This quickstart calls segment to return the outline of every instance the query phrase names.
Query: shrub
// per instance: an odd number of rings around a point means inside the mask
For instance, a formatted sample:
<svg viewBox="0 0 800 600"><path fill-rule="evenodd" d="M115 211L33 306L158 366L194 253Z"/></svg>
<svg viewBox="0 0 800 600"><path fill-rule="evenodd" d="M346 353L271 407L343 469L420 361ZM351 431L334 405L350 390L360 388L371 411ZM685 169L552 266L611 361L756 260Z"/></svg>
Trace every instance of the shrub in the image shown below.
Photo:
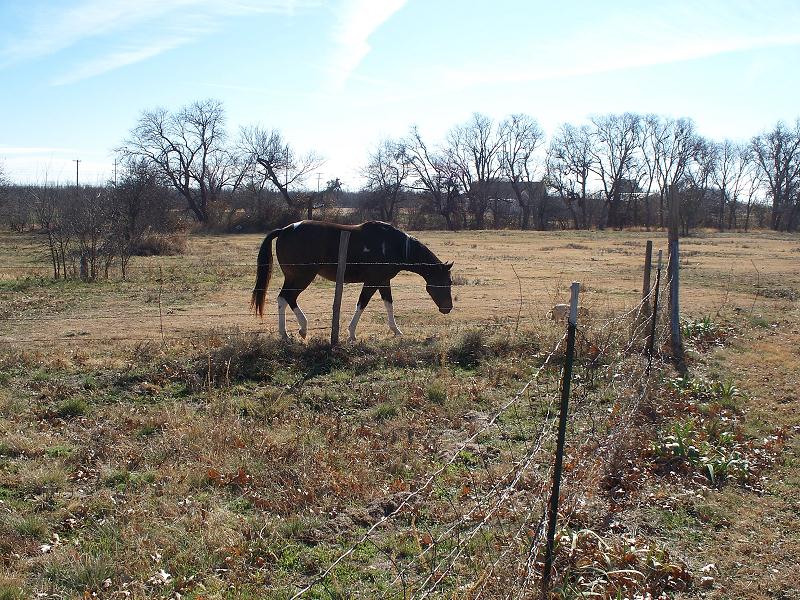
<svg viewBox="0 0 800 600"><path fill-rule="evenodd" d="M185 233L179 232L168 234L155 233L151 232L144 235L132 248L132 254L136 256L171 256L185 253L187 248L187 237Z"/></svg>
<svg viewBox="0 0 800 600"><path fill-rule="evenodd" d="M464 368L473 368L477 366L485 355L487 349L484 337L484 331L473 329L464 332L456 342L449 350L448 355L449 360Z"/></svg>

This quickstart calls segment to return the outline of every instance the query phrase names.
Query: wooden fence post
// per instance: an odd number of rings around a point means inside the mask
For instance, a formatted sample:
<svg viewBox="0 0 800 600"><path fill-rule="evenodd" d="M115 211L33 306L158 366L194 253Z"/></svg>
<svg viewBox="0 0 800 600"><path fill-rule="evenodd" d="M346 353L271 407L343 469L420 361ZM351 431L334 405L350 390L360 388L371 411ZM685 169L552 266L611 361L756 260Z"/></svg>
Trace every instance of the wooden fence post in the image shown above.
<svg viewBox="0 0 800 600"><path fill-rule="evenodd" d="M336 283L333 308L331 335L331 346L336 346L339 340L340 318L341 305L345 272L347 261L347 254L349 242L350 231L342 230L340 233L340 239Z"/></svg>
<svg viewBox="0 0 800 600"><path fill-rule="evenodd" d="M542 576L542 599L546 598L548 593L553 560L553 550L559 500L567 420L571 378L574 356L580 282L573 282L571 286L571 293L570 310L567 333L567 344L564 369L562 380L557 445L549 506L545 561Z"/></svg>
<svg viewBox="0 0 800 600"><path fill-rule="evenodd" d="M658 314L658 307L660 288L662 265L662 250L659 250L658 257L656 281L653 300L653 309L652 314L651 329L648 341L647 349L648 361L648 373L651 366L655 339Z"/></svg>
<svg viewBox="0 0 800 600"><path fill-rule="evenodd" d="M686 370L684 351L681 337L680 320L679 285L679 206L676 186L672 185L669 190L670 202L669 235L669 264L668 268L670 280L670 336L673 359L677 369L683 374Z"/></svg>
<svg viewBox="0 0 800 600"><path fill-rule="evenodd" d="M644 269L642 294L644 314L649 316L651 303L650 294L651 291L650 287L652 264L652 254L653 244L652 240L647 240L646 245L646 249Z"/></svg>

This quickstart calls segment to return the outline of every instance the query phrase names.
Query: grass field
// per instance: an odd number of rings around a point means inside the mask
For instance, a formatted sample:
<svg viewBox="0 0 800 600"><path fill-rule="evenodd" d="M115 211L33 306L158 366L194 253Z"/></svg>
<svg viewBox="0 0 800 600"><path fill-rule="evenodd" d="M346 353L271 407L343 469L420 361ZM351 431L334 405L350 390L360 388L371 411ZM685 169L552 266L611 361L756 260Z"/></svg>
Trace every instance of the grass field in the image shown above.
<svg viewBox="0 0 800 600"><path fill-rule="evenodd" d="M639 339L631 338L631 311L640 303L645 240L666 247L664 235L641 232L423 232L417 235L443 260L454 260L454 311L441 316L416 275L404 274L393 281L395 315L406 336L394 339L387 329L382 303L374 300L359 324L359 342L328 350L333 284L319 280L299 298L312 326L309 340L277 341L274 298L281 279L277 274L270 291L270 311L261 322L247 311L260 236L190 236L187 255L133 259L127 281L51 281L41 240L34 236L0 234L0 598L42 597L290 598L350 548L354 550L309 591L308 597L411 597L433 587L433 598L505 597L523 589L525 556L540 562L538 527L552 456L552 410L558 387L562 327L545 316L553 304L567 301L570 281L580 280L589 318L582 328L557 561L556 598L581 597L580 593L725 598L790 598L800 596L800 503L798 387L800 378L800 237L771 234L700 234L682 240L682 305L691 377L682 380L664 363L644 379ZM345 326L360 289L347 285L343 307ZM418 490L434 472L429 488L402 507L408 492ZM517 396L511 410L498 410Z"/></svg>

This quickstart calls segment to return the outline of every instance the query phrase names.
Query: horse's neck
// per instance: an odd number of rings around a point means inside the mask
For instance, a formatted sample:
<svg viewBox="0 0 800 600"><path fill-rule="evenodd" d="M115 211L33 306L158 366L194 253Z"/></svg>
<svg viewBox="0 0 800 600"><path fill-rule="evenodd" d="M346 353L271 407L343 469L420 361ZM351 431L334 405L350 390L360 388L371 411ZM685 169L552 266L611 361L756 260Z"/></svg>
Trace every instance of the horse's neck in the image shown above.
<svg viewBox="0 0 800 600"><path fill-rule="evenodd" d="M425 276L431 271L432 265L439 262L431 251L423 244L417 240L408 236L406 242L406 250L404 253L404 261L406 270Z"/></svg>

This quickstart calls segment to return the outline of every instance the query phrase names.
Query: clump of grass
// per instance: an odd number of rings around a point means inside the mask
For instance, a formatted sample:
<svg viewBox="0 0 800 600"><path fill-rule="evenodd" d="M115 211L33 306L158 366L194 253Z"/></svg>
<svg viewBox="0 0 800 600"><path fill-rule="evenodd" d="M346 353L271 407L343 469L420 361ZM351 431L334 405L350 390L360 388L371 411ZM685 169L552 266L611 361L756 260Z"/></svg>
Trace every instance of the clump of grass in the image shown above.
<svg viewBox="0 0 800 600"><path fill-rule="evenodd" d="M19 536L36 539L43 539L47 537L48 533L48 527L44 520L39 516L35 514L32 514L16 518L11 524L13 529Z"/></svg>
<svg viewBox="0 0 800 600"><path fill-rule="evenodd" d="M61 402L56 409L56 415L64 419L69 419L84 416L90 411L85 400L77 396L73 396Z"/></svg>
<svg viewBox="0 0 800 600"><path fill-rule="evenodd" d="M294 516L283 520L277 527L277 533L287 540L295 540L303 542L312 542L316 541L321 523L319 519L313 517L303 516Z"/></svg>
<svg viewBox="0 0 800 600"><path fill-rule="evenodd" d="M7 439L5 440L0 440L0 457L16 458L24 454L24 448L17 439Z"/></svg>
<svg viewBox="0 0 800 600"><path fill-rule="evenodd" d="M0 600L24 600L30 597L30 594L26 592L21 581L0 575Z"/></svg>
<svg viewBox="0 0 800 600"><path fill-rule="evenodd" d="M66 457L70 455L75 451L74 447L67 445L56 445L48 447L45 451L45 455L49 458L61 458Z"/></svg>
<svg viewBox="0 0 800 600"><path fill-rule="evenodd" d="M377 421L385 421L395 417L399 414L399 409L396 403L389 401L387 402L383 402L375 406L372 411L373 418Z"/></svg>
<svg viewBox="0 0 800 600"><path fill-rule="evenodd" d="M65 560L48 564L44 569L44 577L57 585L90 597L92 591L100 591L105 580L114 577L117 571L116 561L113 556L103 553L93 556L78 555L74 560Z"/></svg>
<svg viewBox="0 0 800 600"><path fill-rule="evenodd" d="M427 400L433 404L444 405L447 400L448 395L447 392L447 388L439 379L435 379L428 383L425 392Z"/></svg>
<svg viewBox="0 0 800 600"><path fill-rule="evenodd" d="M464 332L448 351L448 359L459 366L466 369L475 368L480 362L487 352L486 334L482 330L476 329L472 329Z"/></svg>

